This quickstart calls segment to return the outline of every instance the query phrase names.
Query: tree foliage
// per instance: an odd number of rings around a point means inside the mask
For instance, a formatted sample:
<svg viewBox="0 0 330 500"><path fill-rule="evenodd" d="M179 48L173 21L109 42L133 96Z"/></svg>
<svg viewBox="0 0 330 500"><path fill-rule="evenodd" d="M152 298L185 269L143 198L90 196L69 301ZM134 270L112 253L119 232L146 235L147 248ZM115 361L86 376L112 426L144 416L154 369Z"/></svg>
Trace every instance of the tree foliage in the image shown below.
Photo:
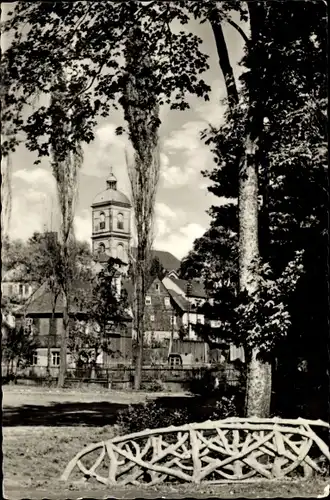
<svg viewBox="0 0 330 500"><path fill-rule="evenodd" d="M326 366L327 288L327 206L328 202L326 108L327 99L326 48L326 13L324 2L272 2L267 4L266 21L261 28L259 43L254 51L246 51L239 98L239 105L234 114L228 111L223 125L219 129L209 128L202 136L213 150L216 165L212 172L204 173L213 183L209 190L217 196L232 199L233 203L210 208L211 227L201 239L195 241L193 250L183 261L181 270L183 277L194 274L194 269L200 270L215 301L214 307L208 306L210 316L221 320L221 328L214 332L208 325L204 329L205 337L229 336L240 342L247 330L253 335L245 335L246 342L258 343L261 348L280 358L282 365L287 367L300 356L307 357L320 384L320 364L317 368L312 358L322 359L323 374ZM235 202L238 198L238 178L240 151L248 116L248 101L251 97L251 87L254 95L263 105L264 126L259 139L257 153L259 184L259 234L261 279L259 298L253 297L249 300L238 294L237 270L238 246L233 243L238 237L238 213ZM232 269L221 261L224 253L231 256ZM211 240L212 235L224 234L223 242L224 250L217 237ZM252 65L260 69L258 79L251 70ZM266 279L262 279L263 271L268 269ZM257 58L256 65L251 58Z"/></svg>
<svg viewBox="0 0 330 500"><path fill-rule="evenodd" d="M128 313L128 305L127 294L124 289L119 289L118 270L123 263L118 259L110 258L103 269L95 276L88 281L85 280L82 288L77 289L78 293L73 294L72 302L79 314L71 314L71 324L69 332L68 345L68 349L74 356L78 364L84 364L95 365L98 355L102 353L112 353L111 338L129 320Z"/></svg>
<svg viewBox="0 0 330 500"><path fill-rule="evenodd" d="M9 370L7 368L7 376L16 374L19 368L23 368L31 363L32 357L39 345L38 339L25 330L24 325L20 325L13 327L8 327L7 332L4 338L2 338L2 360L6 363Z"/></svg>
<svg viewBox="0 0 330 500"><path fill-rule="evenodd" d="M199 75L207 69L207 56L201 50L202 40L194 34L182 30L178 33L173 30L172 21L177 18L183 26L189 21L189 13L176 2L100 2L95 3L69 2L21 2L14 5L2 27L2 34L10 36L10 45L3 55L1 63L5 105L2 118L3 123L12 123L10 134L2 144L3 155L13 151L19 142L18 133L22 133L27 147L41 156L50 155L52 146L57 143L59 130L53 126L57 119L59 110L55 100L43 98L61 92L61 128L69 126L71 133L62 137L63 161L68 151L77 152L77 145L83 142L89 143L94 137L93 130L99 117L108 117L127 87L127 72L125 53L131 39L132 31L137 30L144 53L150 56L154 71L149 76L149 85L159 104L169 103L173 109L184 109L188 107L185 97L188 92L206 98L210 88ZM54 76L62 72L64 66L71 76L69 84L64 87ZM74 105L75 113L70 117L68 112ZM185 58L189 47L189 59Z"/></svg>

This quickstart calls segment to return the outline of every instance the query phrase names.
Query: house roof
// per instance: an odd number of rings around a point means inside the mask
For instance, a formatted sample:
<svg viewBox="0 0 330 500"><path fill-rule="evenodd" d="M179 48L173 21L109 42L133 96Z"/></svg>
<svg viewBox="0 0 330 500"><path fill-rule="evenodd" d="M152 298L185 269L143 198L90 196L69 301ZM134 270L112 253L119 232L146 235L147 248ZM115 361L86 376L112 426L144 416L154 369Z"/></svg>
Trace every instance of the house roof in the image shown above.
<svg viewBox="0 0 330 500"><path fill-rule="evenodd" d="M20 264L15 267L7 270L3 267L2 268L2 273L1 280L2 282L17 283L30 283L31 281L28 276L26 272L25 266L21 264Z"/></svg>
<svg viewBox="0 0 330 500"><path fill-rule="evenodd" d="M206 298L207 297L203 284L195 280L191 280L190 282L191 286L191 290L190 295L192 297L202 298ZM187 293L187 286L189 282L188 280L178 279L174 278L170 278L186 295Z"/></svg>
<svg viewBox="0 0 330 500"><path fill-rule="evenodd" d="M171 297L177 306L184 312L189 311L190 304L188 300L187 300L181 295L174 291L169 289L168 291Z"/></svg>
<svg viewBox="0 0 330 500"><path fill-rule="evenodd" d="M40 286L30 298L27 304L18 311L16 313L17 316L28 315L38 316L39 315L51 315L53 306L52 295L45 282L44 284ZM75 290L75 294L80 296L91 291L91 283L89 282L77 281L72 284ZM62 294L60 294L56 303L55 314L59 315L63 314L64 306ZM85 312L79 305L72 301L70 308L71 313L78 314L78 313L83 314ZM121 319L130 321L131 317L127 315Z"/></svg>
<svg viewBox="0 0 330 500"><path fill-rule="evenodd" d="M160 250L156 250L154 248L151 252L153 258L158 258L161 264L166 271L176 270L179 269L181 263L179 259L177 259L174 255L169 252ZM132 251L133 255L136 255L137 249L133 246Z"/></svg>
<svg viewBox="0 0 330 500"><path fill-rule="evenodd" d="M44 283L34 292L28 300L27 304L21 308L18 314L34 315L41 314L52 314L53 303L52 294L48 288L46 283ZM81 294L86 293L91 289L91 284L87 282L75 282L73 285L77 294L78 290ZM55 314L63 314L64 307L63 296L64 295L60 294L57 299L56 303ZM80 311L77 305L73 302L70 307L71 311L74 313L82 313L85 311Z"/></svg>
<svg viewBox="0 0 330 500"><path fill-rule="evenodd" d="M152 252L154 258L158 258L160 262L166 271L176 270L179 269L181 263L180 260L170 253L166 251L158 250L153 250Z"/></svg>
<svg viewBox="0 0 330 500"><path fill-rule="evenodd" d="M152 258L158 258L160 262L163 267L167 272L179 269L181 263L177 258L170 253L166 251L156 250L152 250ZM104 252L94 257L95 261L101 264L107 263L110 257ZM137 248L132 248L133 255L137 254L136 253Z"/></svg>

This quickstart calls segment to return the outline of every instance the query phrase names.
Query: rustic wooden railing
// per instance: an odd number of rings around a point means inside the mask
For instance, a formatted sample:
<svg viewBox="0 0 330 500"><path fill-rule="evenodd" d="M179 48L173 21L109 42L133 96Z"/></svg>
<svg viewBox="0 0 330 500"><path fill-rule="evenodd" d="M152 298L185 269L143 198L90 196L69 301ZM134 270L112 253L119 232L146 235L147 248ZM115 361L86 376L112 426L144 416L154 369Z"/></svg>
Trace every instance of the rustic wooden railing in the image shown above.
<svg viewBox="0 0 330 500"><path fill-rule="evenodd" d="M190 424L179 427L170 427L143 431L118 437L87 446L69 462L61 478L65 481L76 472L80 473L80 480L86 481L91 478L107 485L128 485L154 484L171 481L177 482L210 483L237 481L276 480L298 478L308 478L316 473L325 474L324 464L330 463L330 451L326 444L312 428L316 426L329 429L329 424L319 420L307 420L300 418L294 420L275 418L269 419L232 417L224 420Z"/></svg>

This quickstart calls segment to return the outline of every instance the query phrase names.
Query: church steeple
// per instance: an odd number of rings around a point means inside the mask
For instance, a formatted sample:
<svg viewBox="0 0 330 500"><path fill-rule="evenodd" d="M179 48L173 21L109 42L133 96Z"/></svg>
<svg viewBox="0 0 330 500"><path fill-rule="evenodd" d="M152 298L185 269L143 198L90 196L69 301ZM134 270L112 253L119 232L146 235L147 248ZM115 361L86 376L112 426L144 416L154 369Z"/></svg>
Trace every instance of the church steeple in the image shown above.
<svg viewBox="0 0 330 500"><path fill-rule="evenodd" d="M94 255L99 253L104 256L117 258L128 264L129 249L131 232L130 228L131 210L131 205L130 201L124 193L117 189L117 181L111 166L109 176L106 181L106 188L95 197L93 201L92 208L93 225L92 234L92 246Z"/></svg>
<svg viewBox="0 0 330 500"><path fill-rule="evenodd" d="M112 167L110 167L110 174L107 180L106 179L107 189L117 190L117 180L113 173Z"/></svg>

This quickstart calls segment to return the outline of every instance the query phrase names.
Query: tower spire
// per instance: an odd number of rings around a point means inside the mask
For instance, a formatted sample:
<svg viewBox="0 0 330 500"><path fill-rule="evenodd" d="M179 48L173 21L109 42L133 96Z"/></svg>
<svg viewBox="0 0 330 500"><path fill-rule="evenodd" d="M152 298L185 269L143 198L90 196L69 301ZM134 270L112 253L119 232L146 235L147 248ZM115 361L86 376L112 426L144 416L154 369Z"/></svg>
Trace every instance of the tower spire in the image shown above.
<svg viewBox="0 0 330 500"><path fill-rule="evenodd" d="M114 167L110 166L110 173L108 178L106 182L107 184L107 189L111 189L116 190L117 188L117 180L113 173L113 168Z"/></svg>

